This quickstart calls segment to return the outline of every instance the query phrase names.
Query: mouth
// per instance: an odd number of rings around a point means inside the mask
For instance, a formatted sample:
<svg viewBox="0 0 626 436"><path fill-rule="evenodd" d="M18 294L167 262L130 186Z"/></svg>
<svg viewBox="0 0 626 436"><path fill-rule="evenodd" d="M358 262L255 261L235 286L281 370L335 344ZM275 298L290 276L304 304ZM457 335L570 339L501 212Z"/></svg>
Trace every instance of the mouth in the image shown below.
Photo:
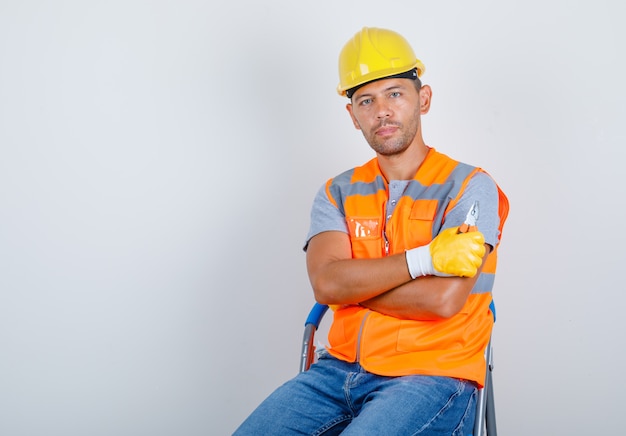
<svg viewBox="0 0 626 436"><path fill-rule="evenodd" d="M374 133L378 136L390 136L394 133L399 129L399 127L394 125L388 125L388 124L380 127L376 129Z"/></svg>

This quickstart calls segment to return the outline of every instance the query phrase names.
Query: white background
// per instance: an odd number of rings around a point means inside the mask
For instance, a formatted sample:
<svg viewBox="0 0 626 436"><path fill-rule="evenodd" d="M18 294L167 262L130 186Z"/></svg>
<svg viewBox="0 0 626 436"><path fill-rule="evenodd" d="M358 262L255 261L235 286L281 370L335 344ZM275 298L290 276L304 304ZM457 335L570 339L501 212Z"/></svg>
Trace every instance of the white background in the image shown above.
<svg viewBox="0 0 626 436"><path fill-rule="evenodd" d="M312 301L302 251L312 197L324 180L373 156L344 109L345 100L336 95L338 50L363 26L389 27L405 35L427 67L423 78L434 90L432 110L423 120L426 143L455 158L485 168L508 194L512 212L505 228L496 283L495 380L498 425L502 435L616 435L623 431L626 352L623 335L625 226L623 161L625 153L624 8L621 1L459 1L283 0L214 2L202 1L55 1L1 0L0 5L0 433L4 436L95 436L228 435L267 394L297 372L303 323Z"/></svg>

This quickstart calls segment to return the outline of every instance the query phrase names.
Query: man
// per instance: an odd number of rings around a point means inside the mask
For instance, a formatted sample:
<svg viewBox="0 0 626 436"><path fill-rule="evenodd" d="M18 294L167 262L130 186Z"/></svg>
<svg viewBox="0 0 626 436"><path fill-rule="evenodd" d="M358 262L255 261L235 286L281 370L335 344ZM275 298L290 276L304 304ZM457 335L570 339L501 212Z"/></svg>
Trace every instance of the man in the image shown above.
<svg viewBox="0 0 626 436"><path fill-rule="evenodd" d="M508 200L490 176L478 168L455 161L424 144L421 117L429 111L432 95L431 87L420 83L424 68L403 36L387 29L363 28L344 46L339 59L339 93L350 98L347 109L355 127L361 131L377 157L328 181L319 192L312 207L310 231L305 246L308 272L316 300L333 308L333 320L329 333L329 347L320 354L319 361L271 394L235 432L239 435L332 435L468 435L473 428L476 390L484 383L485 369L484 351L489 339L494 318L489 309L500 234L508 212ZM473 204L479 204L478 230L460 229Z"/></svg>

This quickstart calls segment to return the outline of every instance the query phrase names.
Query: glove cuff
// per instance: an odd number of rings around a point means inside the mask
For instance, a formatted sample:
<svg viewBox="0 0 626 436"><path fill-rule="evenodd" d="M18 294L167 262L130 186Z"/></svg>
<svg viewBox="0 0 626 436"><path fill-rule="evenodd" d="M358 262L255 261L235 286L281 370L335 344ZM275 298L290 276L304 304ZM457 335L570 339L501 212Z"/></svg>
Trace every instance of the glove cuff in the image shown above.
<svg viewBox="0 0 626 436"><path fill-rule="evenodd" d="M418 277L435 274L434 268L430 251L430 244L427 245L408 250L405 253L406 260L408 269L412 279L416 279Z"/></svg>

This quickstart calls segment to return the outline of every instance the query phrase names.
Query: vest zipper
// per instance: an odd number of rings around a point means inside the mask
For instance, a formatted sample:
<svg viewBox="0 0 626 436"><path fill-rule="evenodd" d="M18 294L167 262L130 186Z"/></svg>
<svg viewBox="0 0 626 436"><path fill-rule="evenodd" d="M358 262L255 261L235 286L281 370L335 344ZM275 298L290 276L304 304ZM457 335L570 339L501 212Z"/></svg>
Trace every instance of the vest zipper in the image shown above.
<svg viewBox="0 0 626 436"><path fill-rule="evenodd" d="M384 245L385 256L389 256L389 248L390 244L385 231L383 231Z"/></svg>
<svg viewBox="0 0 626 436"><path fill-rule="evenodd" d="M386 233L387 225L387 220L392 216L388 214L388 204L390 200L390 186L386 186L386 192L387 200L385 204L383 219L383 229L382 234L384 241L384 255L389 257L390 249L390 245L389 240Z"/></svg>

